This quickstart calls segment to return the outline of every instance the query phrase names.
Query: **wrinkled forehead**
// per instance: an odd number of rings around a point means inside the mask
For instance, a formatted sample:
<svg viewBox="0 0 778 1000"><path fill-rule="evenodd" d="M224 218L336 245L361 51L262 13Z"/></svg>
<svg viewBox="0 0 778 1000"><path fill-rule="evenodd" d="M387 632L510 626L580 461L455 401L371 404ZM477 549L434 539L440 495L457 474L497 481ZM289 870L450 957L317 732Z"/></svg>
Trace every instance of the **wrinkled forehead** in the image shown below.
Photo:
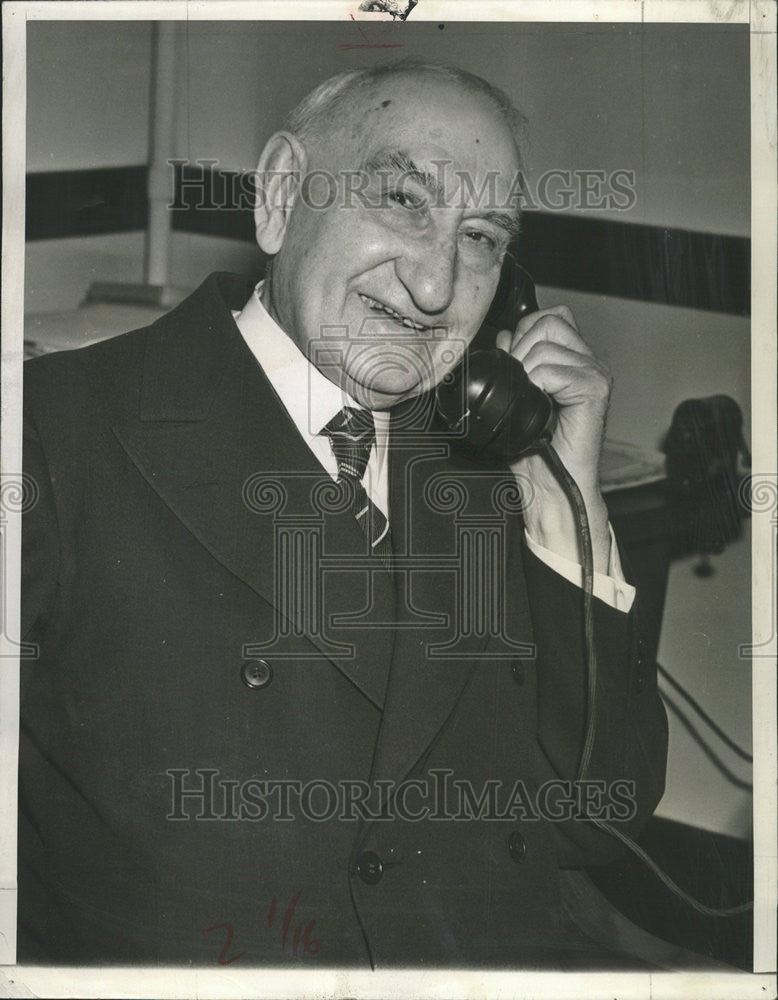
<svg viewBox="0 0 778 1000"><path fill-rule="evenodd" d="M507 122L491 98L456 81L443 79L431 73L413 72L375 81L341 103L327 142L327 158L335 169L358 170L383 161L389 153L400 152L417 164L440 175L441 164L445 163L447 173L465 173L478 185L491 175L499 187L510 188L519 168L519 155L514 136Z"/></svg>

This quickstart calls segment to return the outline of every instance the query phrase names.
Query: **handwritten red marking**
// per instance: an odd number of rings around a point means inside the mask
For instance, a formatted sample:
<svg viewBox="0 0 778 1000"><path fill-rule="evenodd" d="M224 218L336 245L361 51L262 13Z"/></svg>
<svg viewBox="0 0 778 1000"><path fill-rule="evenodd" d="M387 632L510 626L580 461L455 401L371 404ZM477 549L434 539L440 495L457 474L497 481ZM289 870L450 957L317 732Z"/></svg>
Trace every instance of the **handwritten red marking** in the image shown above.
<svg viewBox="0 0 778 1000"><path fill-rule="evenodd" d="M315 920L311 920L306 926L303 933L303 954L317 954L321 946L319 941L310 941L310 935L315 924Z"/></svg>
<svg viewBox="0 0 778 1000"><path fill-rule="evenodd" d="M203 934L207 934L215 930L223 928L227 928L227 940L219 956L218 961L220 965L226 965L230 964L246 953L242 952L228 959L225 957L231 945L233 937L233 928L231 924L227 923L221 923L203 931Z"/></svg>
<svg viewBox="0 0 778 1000"><path fill-rule="evenodd" d="M288 930L298 901L301 895L301 892L299 892L293 896L287 909L284 919L282 930L282 952L285 948Z"/></svg>
<svg viewBox="0 0 778 1000"><path fill-rule="evenodd" d="M292 941L292 954L298 958L308 955L316 955L321 947L321 942L311 938L315 924L315 920L310 920L304 927L301 923L294 930ZM245 955L245 950L227 958L234 936L233 924L224 922L213 926L203 931L205 935L219 929L226 929L227 937L218 959L219 964L225 966L230 964ZM285 950L288 934L296 908L302 894L298 892L291 899L284 916L282 927L282 951ZM273 898L268 909L267 920L269 928L273 926L278 907L277 899ZM299 949L302 942L302 950Z"/></svg>
<svg viewBox="0 0 778 1000"><path fill-rule="evenodd" d="M354 13L350 13L350 17L353 23L356 25L357 29L365 42L369 45L370 44L370 40L366 35L359 23L356 20L353 14Z"/></svg>

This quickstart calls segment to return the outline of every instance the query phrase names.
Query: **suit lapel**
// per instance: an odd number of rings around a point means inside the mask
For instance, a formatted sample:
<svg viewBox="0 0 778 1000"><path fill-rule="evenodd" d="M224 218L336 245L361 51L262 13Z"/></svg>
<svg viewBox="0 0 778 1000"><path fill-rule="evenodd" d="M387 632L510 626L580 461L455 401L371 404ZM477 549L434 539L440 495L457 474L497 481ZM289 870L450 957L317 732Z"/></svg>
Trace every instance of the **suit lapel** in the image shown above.
<svg viewBox="0 0 778 1000"><path fill-rule="evenodd" d="M299 642L295 655L311 655L309 640L323 653L376 705L382 705L392 644L392 629L351 629L332 626L332 617L361 609L367 587L366 571L338 568L343 559L364 555L367 542L348 509L332 509L332 482L303 440L246 345L231 316L230 307L241 308L251 293L251 286L215 275L182 305L149 329L140 417L114 426L114 431L130 458L169 508L216 559L278 611L279 630L287 639L283 647L290 656L290 638ZM387 574L372 573L373 617L391 620L392 594ZM330 570L316 573L320 553L330 561ZM266 651L255 647L248 655L274 656L272 640Z"/></svg>

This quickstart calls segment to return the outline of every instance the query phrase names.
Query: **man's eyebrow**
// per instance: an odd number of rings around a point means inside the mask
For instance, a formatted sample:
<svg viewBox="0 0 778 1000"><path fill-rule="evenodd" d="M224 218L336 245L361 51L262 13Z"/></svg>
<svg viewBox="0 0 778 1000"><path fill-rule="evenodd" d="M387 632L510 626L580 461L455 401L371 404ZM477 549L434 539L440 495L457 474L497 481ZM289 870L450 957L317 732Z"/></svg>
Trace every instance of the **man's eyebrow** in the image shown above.
<svg viewBox="0 0 778 1000"><path fill-rule="evenodd" d="M494 211L479 213L479 217L491 222L496 225L502 228L513 238L518 237L520 230L520 221L517 215Z"/></svg>
<svg viewBox="0 0 778 1000"><path fill-rule="evenodd" d="M401 171L405 177L413 178L432 194L442 196L443 188L437 176L418 166L408 154L401 150L386 150L378 153L368 159L361 168L367 173L382 171ZM502 228L512 237L518 236L520 228L519 218L516 214L494 211L478 212L480 217Z"/></svg>
<svg viewBox="0 0 778 1000"><path fill-rule="evenodd" d="M401 150L387 150L378 153L368 159L363 166L364 172L372 172L397 170L402 172L404 176L414 179L433 195L442 194L442 187L437 177L428 171L418 166L408 154Z"/></svg>

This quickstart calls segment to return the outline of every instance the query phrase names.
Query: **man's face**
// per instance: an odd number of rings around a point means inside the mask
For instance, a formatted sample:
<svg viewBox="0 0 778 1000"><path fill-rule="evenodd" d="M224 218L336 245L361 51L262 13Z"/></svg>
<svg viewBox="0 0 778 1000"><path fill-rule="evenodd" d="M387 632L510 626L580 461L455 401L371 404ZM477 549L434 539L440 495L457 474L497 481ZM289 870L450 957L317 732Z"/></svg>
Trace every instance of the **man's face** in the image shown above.
<svg viewBox="0 0 778 1000"><path fill-rule="evenodd" d="M426 73L408 73L374 85L354 99L330 134L306 147L309 158L304 198L298 194L274 266L268 304L275 318L316 366L359 402L373 409L385 409L432 387L458 363L485 316L497 287L504 252L518 213L509 193L519 165L513 137L489 99Z"/></svg>

